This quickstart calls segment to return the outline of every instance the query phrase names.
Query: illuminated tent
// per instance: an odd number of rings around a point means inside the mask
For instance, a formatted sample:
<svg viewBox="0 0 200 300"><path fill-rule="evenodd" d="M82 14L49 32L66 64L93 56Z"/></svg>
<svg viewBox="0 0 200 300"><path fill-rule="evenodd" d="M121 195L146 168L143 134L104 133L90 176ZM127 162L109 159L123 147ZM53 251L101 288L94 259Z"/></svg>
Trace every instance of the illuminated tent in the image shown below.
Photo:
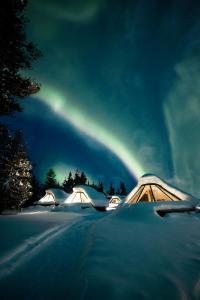
<svg viewBox="0 0 200 300"><path fill-rule="evenodd" d="M119 196L114 196L116 195L112 196L109 202L109 207L108 205L107 210L112 210L117 208L117 207L121 202L121 200Z"/></svg>
<svg viewBox="0 0 200 300"><path fill-rule="evenodd" d="M82 185L81 185L73 188L73 193L64 201L63 205L79 205L84 208L85 207L90 207L92 206L99 210L105 210L106 206L108 205L108 201L104 194L95 190L94 188L88 186Z"/></svg>
<svg viewBox="0 0 200 300"><path fill-rule="evenodd" d="M127 197L125 202L129 204L134 204L141 201L145 202L166 201L190 200L194 199L193 197L173 187L163 181L159 178L153 175L143 175L139 180L137 185L130 193Z"/></svg>
<svg viewBox="0 0 200 300"><path fill-rule="evenodd" d="M116 204L118 205L121 201L120 197L118 196L114 196L116 195L112 196L109 202L109 203Z"/></svg>
<svg viewBox="0 0 200 300"><path fill-rule="evenodd" d="M37 203L37 204L46 206L51 205L57 205L62 203L68 198L69 194L60 189L49 189L44 192L46 192L45 196L40 199Z"/></svg>

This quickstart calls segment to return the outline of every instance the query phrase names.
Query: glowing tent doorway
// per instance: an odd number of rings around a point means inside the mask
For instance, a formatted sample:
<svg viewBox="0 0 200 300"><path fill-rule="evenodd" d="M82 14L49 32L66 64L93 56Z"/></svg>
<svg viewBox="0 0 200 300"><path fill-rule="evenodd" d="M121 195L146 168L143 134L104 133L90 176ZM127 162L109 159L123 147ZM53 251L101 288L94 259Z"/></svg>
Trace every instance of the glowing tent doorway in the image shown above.
<svg viewBox="0 0 200 300"><path fill-rule="evenodd" d="M139 179L137 186L135 187L127 197L125 202L130 204L134 204L141 201L144 202L169 201L172 201L189 200L193 199L193 197L183 192L178 189L171 186L163 181L159 178L153 175L145 175Z"/></svg>

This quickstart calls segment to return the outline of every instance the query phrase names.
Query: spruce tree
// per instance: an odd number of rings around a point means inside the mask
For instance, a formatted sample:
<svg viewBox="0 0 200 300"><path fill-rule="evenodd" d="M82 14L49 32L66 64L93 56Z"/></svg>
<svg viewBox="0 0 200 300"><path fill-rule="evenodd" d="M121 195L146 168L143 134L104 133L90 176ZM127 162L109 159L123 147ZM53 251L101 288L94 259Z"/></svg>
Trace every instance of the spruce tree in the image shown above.
<svg viewBox="0 0 200 300"><path fill-rule="evenodd" d="M108 194L111 196L115 194L115 189L112 183L110 183L110 185L109 189Z"/></svg>
<svg viewBox="0 0 200 300"><path fill-rule="evenodd" d="M93 181L90 185L90 187L95 188L96 188L96 186L94 182Z"/></svg>
<svg viewBox="0 0 200 300"><path fill-rule="evenodd" d="M120 182L120 185L119 194L124 196L128 194L127 193L126 187L124 183L125 182Z"/></svg>
<svg viewBox="0 0 200 300"><path fill-rule="evenodd" d="M81 172L80 179L80 183L81 185L85 185L87 181L87 178L85 173L83 172Z"/></svg>
<svg viewBox="0 0 200 300"><path fill-rule="evenodd" d="M97 191L102 192L104 192L104 189L102 181L101 183L100 181L97 187Z"/></svg>
<svg viewBox="0 0 200 300"><path fill-rule="evenodd" d="M74 186L82 184L81 183L81 176L79 170L77 169L74 176Z"/></svg>
<svg viewBox="0 0 200 300"><path fill-rule="evenodd" d="M67 179L65 179L62 186L65 192L66 191L68 193L72 193L74 185L74 179L73 179L71 171L70 171Z"/></svg>
<svg viewBox="0 0 200 300"><path fill-rule="evenodd" d="M28 97L27 96L36 92L39 90L39 85L29 77L22 74L21 70L27 70L31 69L31 63L39 57L40 53L31 41L30 43L27 39L25 27L26 23L23 13L27 4L27 0L6 0L1 4L0 11L0 115L9 115L14 112L21 111L21 107L17 99Z"/></svg>
<svg viewBox="0 0 200 300"><path fill-rule="evenodd" d="M45 190L47 189L56 188L58 187L58 183L56 179L56 174L55 172L51 167L47 173L44 185Z"/></svg>
<svg viewBox="0 0 200 300"><path fill-rule="evenodd" d="M16 131L15 135L10 144L8 152L8 156L5 158L4 167L5 183L4 181L3 188L4 200L6 200L6 204L4 208L11 208L20 209L25 202L29 200L32 195L32 184L31 186L32 175L31 174L32 166L29 160L28 160L25 148L22 142L22 135L20 131Z"/></svg>

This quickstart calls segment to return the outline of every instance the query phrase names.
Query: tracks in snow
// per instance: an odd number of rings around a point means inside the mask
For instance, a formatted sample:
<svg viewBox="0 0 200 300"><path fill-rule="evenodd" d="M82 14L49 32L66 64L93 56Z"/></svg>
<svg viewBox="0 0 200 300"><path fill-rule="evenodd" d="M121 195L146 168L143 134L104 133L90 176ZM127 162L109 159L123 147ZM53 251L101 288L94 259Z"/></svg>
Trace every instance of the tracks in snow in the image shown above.
<svg viewBox="0 0 200 300"><path fill-rule="evenodd" d="M80 221L84 217L77 217L76 220L60 225L54 227L38 235L39 236L32 237L26 240L12 251L6 255L2 257L0 257L0 279L4 278L12 273L25 262L30 259L35 255L49 243L53 241L53 240L64 232L66 231L76 223Z"/></svg>

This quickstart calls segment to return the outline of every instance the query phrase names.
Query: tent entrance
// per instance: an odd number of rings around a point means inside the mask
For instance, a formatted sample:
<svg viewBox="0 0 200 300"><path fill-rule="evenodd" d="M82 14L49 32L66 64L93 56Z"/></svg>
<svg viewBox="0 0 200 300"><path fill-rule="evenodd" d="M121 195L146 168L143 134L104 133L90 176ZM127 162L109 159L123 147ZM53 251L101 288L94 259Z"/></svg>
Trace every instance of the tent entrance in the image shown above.
<svg viewBox="0 0 200 300"><path fill-rule="evenodd" d="M145 185L142 185L132 198L130 202L131 203L135 203L141 201L146 202L165 201L175 201L180 200L179 198L170 192L165 189L161 186L156 184L149 184Z"/></svg>

